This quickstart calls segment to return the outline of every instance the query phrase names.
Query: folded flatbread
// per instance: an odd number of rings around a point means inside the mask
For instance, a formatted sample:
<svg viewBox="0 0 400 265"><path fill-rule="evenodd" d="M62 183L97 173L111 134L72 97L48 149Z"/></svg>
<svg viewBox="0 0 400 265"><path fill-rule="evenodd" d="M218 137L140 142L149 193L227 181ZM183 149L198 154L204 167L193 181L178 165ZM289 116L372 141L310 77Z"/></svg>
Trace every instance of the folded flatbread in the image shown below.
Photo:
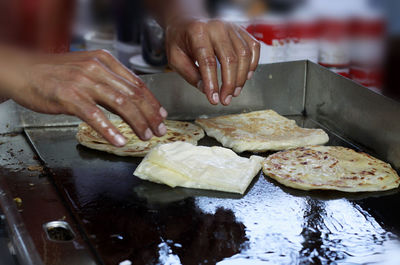
<svg viewBox="0 0 400 265"><path fill-rule="evenodd" d="M230 148L239 153L244 151L259 152L264 152L270 150L282 150L299 147L313 145L318 145L327 143L329 139L328 135L321 129L308 129L297 126L295 121L286 118L271 110L266 110L240 114L230 115L204 119L198 119L194 121L206 131L207 135L215 138L224 146Z"/></svg>
<svg viewBox="0 0 400 265"><path fill-rule="evenodd" d="M152 149L142 161L133 174L142 179L175 187L177 186L190 188L214 190L237 193L243 194L253 179L261 169L261 163L265 158L257 156L252 156L249 158L244 158L239 156L231 150L223 147L216 147L196 146L189 143L179 142L160 145Z"/></svg>

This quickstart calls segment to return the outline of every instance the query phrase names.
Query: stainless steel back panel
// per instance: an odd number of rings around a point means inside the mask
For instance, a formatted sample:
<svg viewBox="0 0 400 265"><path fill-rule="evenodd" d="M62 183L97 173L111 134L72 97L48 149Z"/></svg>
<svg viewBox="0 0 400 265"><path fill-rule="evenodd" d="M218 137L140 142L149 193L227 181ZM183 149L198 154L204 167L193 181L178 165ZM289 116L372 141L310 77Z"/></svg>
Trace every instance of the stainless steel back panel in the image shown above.
<svg viewBox="0 0 400 265"><path fill-rule="evenodd" d="M160 74L143 76L143 79L169 113L171 119L192 120L201 115L207 115L212 116L258 110L269 108L273 109L284 115L292 115L301 114L304 107L303 102L305 78L306 61L298 61L298 62L263 65L259 66L256 73L253 78L247 82L240 97L234 98L232 104L227 107L220 104L217 106L212 106L203 94L185 82L177 74L173 73Z"/></svg>
<svg viewBox="0 0 400 265"><path fill-rule="evenodd" d="M0 133L6 133L13 132L22 131L21 124L21 122L19 118L19 112L17 109L17 104L15 104L11 99L7 101L0 104Z"/></svg>
<svg viewBox="0 0 400 265"><path fill-rule="evenodd" d="M306 104L305 108L307 116L319 122L323 125L343 136L370 149L382 159L391 163L398 171L400 168L400 103L372 91L366 88L333 73L322 67L315 64L309 63L307 72L306 93Z"/></svg>

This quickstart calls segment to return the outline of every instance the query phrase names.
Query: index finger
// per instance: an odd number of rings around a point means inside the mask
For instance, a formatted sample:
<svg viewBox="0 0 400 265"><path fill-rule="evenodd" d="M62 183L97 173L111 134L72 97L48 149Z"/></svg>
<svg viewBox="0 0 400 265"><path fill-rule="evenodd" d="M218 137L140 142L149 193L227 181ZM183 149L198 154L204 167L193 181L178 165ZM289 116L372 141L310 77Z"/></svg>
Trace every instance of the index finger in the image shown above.
<svg viewBox="0 0 400 265"><path fill-rule="evenodd" d="M194 32L191 36L190 40L191 48L193 52L194 58L198 63L202 81L202 85L204 86L204 91L210 103L215 105L219 103L219 91L217 75L217 62L213 47L208 35L203 32L203 29L200 29L199 32Z"/></svg>
<svg viewBox="0 0 400 265"><path fill-rule="evenodd" d="M72 110L71 111L72 114L78 117L89 125L96 131L100 134L109 142L115 146L120 147L124 146L128 142L125 138L111 122L107 118L103 112L93 103L84 100L78 101L80 102L75 102L69 106Z"/></svg>

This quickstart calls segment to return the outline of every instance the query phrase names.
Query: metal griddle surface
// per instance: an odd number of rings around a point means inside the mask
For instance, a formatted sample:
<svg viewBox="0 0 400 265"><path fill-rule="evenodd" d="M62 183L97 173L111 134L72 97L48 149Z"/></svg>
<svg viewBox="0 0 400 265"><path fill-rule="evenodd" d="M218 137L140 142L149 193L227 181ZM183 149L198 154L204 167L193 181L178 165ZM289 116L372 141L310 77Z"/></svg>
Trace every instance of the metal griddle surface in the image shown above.
<svg viewBox="0 0 400 265"><path fill-rule="evenodd" d="M329 191L304 192L286 188L262 175L257 176L244 196L227 193L168 187L140 180L131 175L142 159L127 157L121 157L82 147L75 139L76 127L26 129L26 132L41 159L54 174L52 178L98 255L105 264L115 264L128 259L134 264L216 264L299 264L364 264L370 262L386 264L398 264L400 257L399 241L400 219L397 213L400 197L398 190L385 192L352 194ZM330 132L330 145L355 146ZM293 116L303 127L319 127L313 121ZM220 145L214 140L207 137L201 141L200 145Z"/></svg>

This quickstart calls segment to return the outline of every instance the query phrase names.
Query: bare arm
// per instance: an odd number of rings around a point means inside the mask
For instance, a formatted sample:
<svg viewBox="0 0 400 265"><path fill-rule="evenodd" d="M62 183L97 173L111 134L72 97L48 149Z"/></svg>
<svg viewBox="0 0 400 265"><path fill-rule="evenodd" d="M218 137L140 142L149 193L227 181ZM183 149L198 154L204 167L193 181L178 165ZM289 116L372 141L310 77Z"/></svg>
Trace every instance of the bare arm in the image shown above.
<svg viewBox="0 0 400 265"><path fill-rule="evenodd" d="M239 95L246 81L251 78L258 64L260 49L259 43L241 27L221 20L207 18L203 7L204 1L200 0L147 0L149 7L160 23L166 29L167 51L169 65L176 71L188 82L204 93L212 105L220 102L228 106L233 98ZM222 84L219 88L217 77L217 58L221 65L222 79ZM197 60L199 67L195 64Z"/></svg>

